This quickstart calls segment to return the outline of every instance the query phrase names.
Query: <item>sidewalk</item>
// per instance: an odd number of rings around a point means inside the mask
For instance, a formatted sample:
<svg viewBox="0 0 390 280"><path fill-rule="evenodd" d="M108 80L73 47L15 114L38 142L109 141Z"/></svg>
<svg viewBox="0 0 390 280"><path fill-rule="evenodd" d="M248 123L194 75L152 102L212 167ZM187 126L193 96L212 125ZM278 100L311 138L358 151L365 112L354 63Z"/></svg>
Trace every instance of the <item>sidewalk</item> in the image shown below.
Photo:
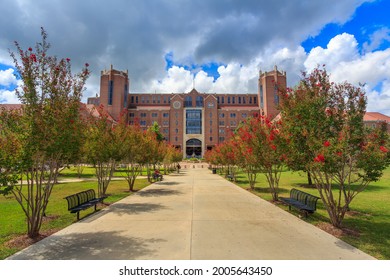
<svg viewBox="0 0 390 280"><path fill-rule="evenodd" d="M182 260L243 259L316 259L320 260L351 259L373 259L372 257L281 209L236 186L205 168L196 167L183 169L180 174L164 175L164 181L155 183L132 196L126 198L56 233L12 256L8 259L86 259L95 260L100 259L109 260L114 259L169 260L178 259Z"/></svg>

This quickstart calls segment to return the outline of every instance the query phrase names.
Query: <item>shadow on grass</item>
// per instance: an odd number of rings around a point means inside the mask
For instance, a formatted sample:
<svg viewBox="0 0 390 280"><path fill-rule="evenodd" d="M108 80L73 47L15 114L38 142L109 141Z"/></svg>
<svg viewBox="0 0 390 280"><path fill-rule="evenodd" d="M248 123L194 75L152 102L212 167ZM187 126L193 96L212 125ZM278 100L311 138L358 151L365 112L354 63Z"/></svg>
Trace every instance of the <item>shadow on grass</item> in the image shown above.
<svg viewBox="0 0 390 280"><path fill-rule="evenodd" d="M97 260L144 259L155 254L156 250L151 249L156 243L167 242L163 239L151 238L150 239L124 236L121 231L111 231L107 232L72 233L59 235L54 235L50 236L20 252L10 257L10 259L21 260Z"/></svg>

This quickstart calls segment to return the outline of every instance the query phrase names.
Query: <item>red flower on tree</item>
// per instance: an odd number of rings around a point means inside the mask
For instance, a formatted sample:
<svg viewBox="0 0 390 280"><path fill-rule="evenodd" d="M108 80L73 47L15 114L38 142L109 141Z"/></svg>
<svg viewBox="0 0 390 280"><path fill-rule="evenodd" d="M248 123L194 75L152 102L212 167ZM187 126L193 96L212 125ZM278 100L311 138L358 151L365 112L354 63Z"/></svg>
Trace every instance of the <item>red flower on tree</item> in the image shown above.
<svg viewBox="0 0 390 280"><path fill-rule="evenodd" d="M324 144L325 147L329 147L330 146L330 142L329 141L325 141Z"/></svg>
<svg viewBox="0 0 390 280"><path fill-rule="evenodd" d="M388 151L388 149L386 147L382 146L380 146L380 150L385 153L389 152Z"/></svg>
<svg viewBox="0 0 390 280"><path fill-rule="evenodd" d="M324 155L320 154L318 154L314 159L315 162L320 162L321 163L325 162L325 158Z"/></svg>

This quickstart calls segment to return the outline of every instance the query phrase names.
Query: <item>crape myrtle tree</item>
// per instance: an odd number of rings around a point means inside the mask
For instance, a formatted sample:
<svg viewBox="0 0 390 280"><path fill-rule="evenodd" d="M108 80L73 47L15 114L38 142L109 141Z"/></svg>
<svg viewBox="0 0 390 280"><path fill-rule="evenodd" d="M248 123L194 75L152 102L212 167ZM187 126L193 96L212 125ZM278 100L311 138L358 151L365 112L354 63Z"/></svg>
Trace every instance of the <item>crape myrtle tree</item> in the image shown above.
<svg viewBox="0 0 390 280"><path fill-rule="evenodd" d="M123 158L123 142L125 141L126 135L125 131L119 126L117 127L114 121L109 116L101 104L97 109L100 117L96 117L90 114L88 123L86 125L85 134L86 140L84 149L88 162L93 164L98 182L98 196L103 197L107 196L106 192L114 173L117 163Z"/></svg>
<svg viewBox="0 0 390 280"><path fill-rule="evenodd" d="M116 128L118 132L123 129L124 137L122 144L121 142L122 150L122 158L121 162L125 165L124 173L124 177L128 183L129 191L132 192L134 191L134 186L136 178L141 174L142 170L142 159L144 151L145 142L144 139L144 135L139 125L129 125L122 117L119 123Z"/></svg>
<svg viewBox="0 0 390 280"><path fill-rule="evenodd" d="M285 153L287 144L286 139L281 128L281 121L276 121L272 122L265 116L252 117L240 127L237 133L241 140L242 146L241 152L241 157L243 161L242 165L249 163L251 167L249 172L251 176L255 177L254 173L259 172L265 175L274 201L278 201L278 189L280 177L283 169L286 157ZM253 186L254 188L254 182L252 182Z"/></svg>
<svg viewBox="0 0 390 280"><path fill-rule="evenodd" d="M281 112L285 130L289 137L289 158L299 160L306 170L312 174L314 183L330 218L332 225L336 227L341 227L343 219L353 199L368 186L370 182L378 180L381 176L383 171L389 163L388 134L384 126L374 130L365 128L363 121L367 102L363 90L346 82L338 84L330 82L329 77L325 69L316 68L308 76L304 73L301 81L296 88L280 94L282 99Z"/></svg>
<svg viewBox="0 0 390 280"><path fill-rule="evenodd" d="M81 141L80 135L82 128L80 124L79 111L81 96L86 81L89 75L88 64L78 74L72 74L70 58L60 59L48 53L50 47L45 30L42 27L41 32L42 40L33 48L24 49L16 42L17 53L9 52L14 61L18 76L22 82L22 86L16 89L16 94L22 104L22 113L14 115L2 112L1 153L1 174L5 169L7 181L2 182L2 189L12 193L26 215L28 236L33 238L38 236L53 187L58 175L59 170L63 165L73 161L79 152ZM18 182L14 181L18 173Z"/></svg>
<svg viewBox="0 0 390 280"><path fill-rule="evenodd" d="M253 149L248 141L252 136L250 133L250 128L247 124L247 119L239 128L236 133L238 134L235 137L235 141L239 143L238 164L241 169L246 173L249 183L251 189L254 190L258 173L260 172L257 165L258 161L257 157L253 154Z"/></svg>

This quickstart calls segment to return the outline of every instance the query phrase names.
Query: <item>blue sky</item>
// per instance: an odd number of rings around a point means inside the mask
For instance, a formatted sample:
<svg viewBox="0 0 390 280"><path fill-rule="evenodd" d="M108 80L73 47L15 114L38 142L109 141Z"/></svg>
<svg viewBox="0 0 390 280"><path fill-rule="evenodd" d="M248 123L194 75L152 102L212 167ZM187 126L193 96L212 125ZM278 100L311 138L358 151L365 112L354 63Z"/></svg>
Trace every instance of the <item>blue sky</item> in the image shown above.
<svg viewBox="0 0 390 280"><path fill-rule="evenodd" d="M104 1L85 0L52 1L0 0L2 14L0 21L0 103L18 103L14 90L18 83L13 74L12 62L7 49L14 50L13 41L17 40L23 48L33 47L39 39L39 30L42 25L48 33L52 53L62 57L70 57L75 72L86 62L90 64L92 75L87 83L84 99L99 92L99 71L109 68L112 63L116 69L129 71L132 92L189 92L195 84L196 89L203 92L237 93L256 92L258 72L270 70L276 65L287 72L288 85L293 86L299 81L301 71L310 71L317 65L325 64L333 80L339 82L346 80L354 84L365 83L369 111L379 111L390 115L390 1L338 0L314 0L310 1L288 0L267 1L263 0L247 0L235 1L221 0L207 1L131 0L113 0L114 5L106 5Z"/></svg>

